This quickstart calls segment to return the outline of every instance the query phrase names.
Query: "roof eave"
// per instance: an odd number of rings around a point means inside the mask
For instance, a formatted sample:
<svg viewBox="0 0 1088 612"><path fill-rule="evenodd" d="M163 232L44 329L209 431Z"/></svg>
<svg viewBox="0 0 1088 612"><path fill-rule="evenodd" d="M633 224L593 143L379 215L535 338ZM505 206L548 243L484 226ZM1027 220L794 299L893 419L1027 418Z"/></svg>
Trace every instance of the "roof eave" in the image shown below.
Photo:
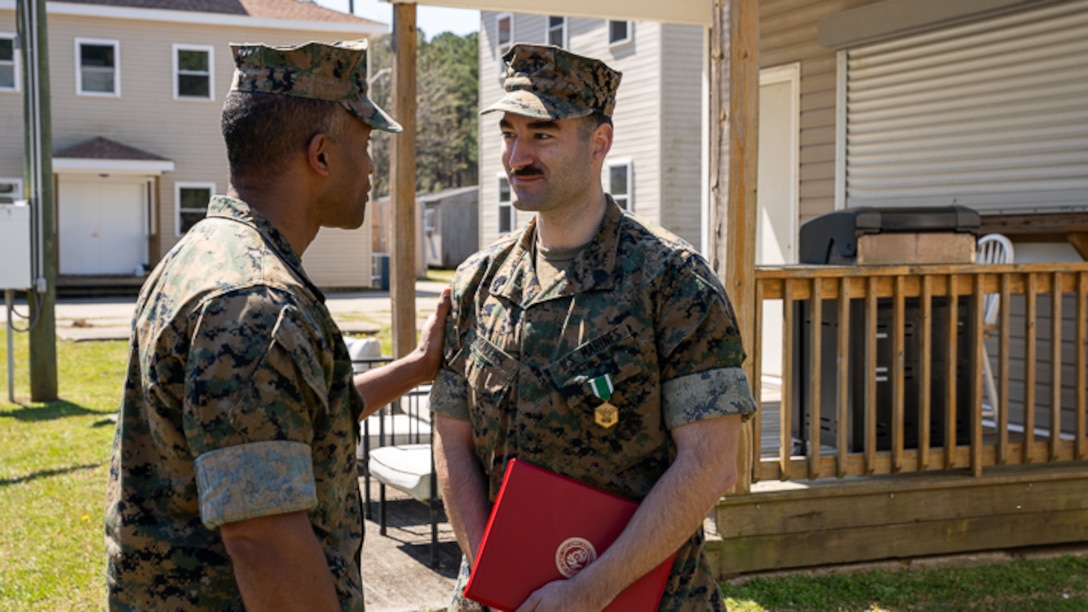
<svg viewBox="0 0 1088 612"><path fill-rule="evenodd" d="M359 23L290 20L286 19L261 18L241 15L159 9L149 9L68 3L51 1L47 6L48 13L52 15L62 15L163 22L192 24L206 26L223 26L245 28L257 28L338 33L350 32L365 36L385 34L389 32L388 24L368 21ZM15 0L0 0L0 8L15 8Z"/></svg>
<svg viewBox="0 0 1088 612"><path fill-rule="evenodd" d="M104 174L150 175L157 176L165 172L173 172L175 168L175 162L168 160L134 160L83 158L63 158L53 157L52 166L55 172L61 171L65 173Z"/></svg>

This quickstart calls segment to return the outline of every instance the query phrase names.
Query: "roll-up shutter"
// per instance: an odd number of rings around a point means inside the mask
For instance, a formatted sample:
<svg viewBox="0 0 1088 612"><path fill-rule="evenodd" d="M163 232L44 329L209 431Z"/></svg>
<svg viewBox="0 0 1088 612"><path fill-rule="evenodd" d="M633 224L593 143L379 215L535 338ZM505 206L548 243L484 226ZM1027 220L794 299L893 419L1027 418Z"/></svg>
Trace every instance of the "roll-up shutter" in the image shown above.
<svg viewBox="0 0 1088 612"><path fill-rule="evenodd" d="M1080 0L848 50L846 56L845 188L846 206L922 206L965 205L984 213L1088 210L1088 1Z"/></svg>

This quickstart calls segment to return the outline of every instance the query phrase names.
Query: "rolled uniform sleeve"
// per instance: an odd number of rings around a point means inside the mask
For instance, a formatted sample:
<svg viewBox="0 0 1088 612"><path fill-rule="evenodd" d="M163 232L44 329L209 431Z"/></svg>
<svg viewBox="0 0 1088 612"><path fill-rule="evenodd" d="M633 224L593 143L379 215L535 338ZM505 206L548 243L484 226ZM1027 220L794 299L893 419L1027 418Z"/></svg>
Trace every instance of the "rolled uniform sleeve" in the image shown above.
<svg viewBox="0 0 1088 612"><path fill-rule="evenodd" d="M665 276L671 280L665 290L658 314L658 348L662 361L662 407L666 425L669 429L703 419L738 414L747 419L756 412L756 406L747 377L742 367L745 356L735 315L726 293L717 278L701 258L693 254L671 260L673 267Z"/></svg>
<svg viewBox="0 0 1088 612"><path fill-rule="evenodd" d="M193 454L202 521L210 528L245 519L311 509L318 504L312 460L315 418L325 418L330 383L322 373L322 362L329 354L298 308L284 295L264 287L217 297L197 311L189 357L184 410L185 433Z"/></svg>

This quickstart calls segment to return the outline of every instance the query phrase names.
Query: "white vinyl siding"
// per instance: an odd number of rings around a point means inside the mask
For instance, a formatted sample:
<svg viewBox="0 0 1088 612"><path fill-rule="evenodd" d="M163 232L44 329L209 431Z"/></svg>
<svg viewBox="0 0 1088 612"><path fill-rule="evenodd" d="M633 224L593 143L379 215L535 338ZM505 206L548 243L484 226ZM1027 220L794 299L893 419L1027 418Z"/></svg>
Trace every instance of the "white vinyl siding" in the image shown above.
<svg viewBox="0 0 1088 612"><path fill-rule="evenodd" d="M215 194L215 183L180 183L175 183L175 235L179 237L185 234L194 225L206 216L207 209L211 196Z"/></svg>
<svg viewBox="0 0 1088 612"><path fill-rule="evenodd" d="M76 91L81 95L94 96L117 97L121 96L120 69L120 43L115 40L77 38L75 42L76 64Z"/></svg>
<svg viewBox="0 0 1088 612"><path fill-rule="evenodd" d="M704 178L703 137L704 109L703 66L705 49L702 27L676 24L661 24L660 28L662 40L662 69L660 90L661 110L660 116L668 119L660 122L662 154L657 162L658 173L660 177L660 223L693 245L702 243L702 209L704 205ZM647 174L645 165L639 165L635 177L636 184ZM634 206L640 215L644 214L646 201L639 199ZM647 28L643 28L639 46L644 41Z"/></svg>
<svg viewBox="0 0 1088 612"><path fill-rule="evenodd" d="M842 177L846 206L920 206L963 205L984 212L1050 212L1088 209L1088 0L1083 0L1058 4L844 51L846 124L841 127L846 161Z"/></svg>
<svg viewBox="0 0 1088 612"><path fill-rule="evenodd" d="M6 32L0 32L0 92L19 92L21 76L20 69L21 56L14 33Z"/></svg>
<svg viewBox="0 0 1088 612"><path fill-rule="evenodd" d="M685 95L681 89L664 87L663 83L671 78L665 72L665 63L675 51L664 46L664 33L671 25L639 21L640 34L638 45L610 47L606 35L608 20L595 20L593 36L572 37L572 46L581 42L573 51L601 59L623 74L617 97L613 119L614 127L613 144L606 161L628 160L636 171L631 175L630 194L638 216L672 230L678 202L670 201L661 172L663 161L672 156L682 157L690 150L698 167L699 138L687 142L666 142L664 133L678 123L700 120L697 115L686 117L666 113L666 108L675 97ZM698 216L698 201L691 214ZM609 183L602 177L604 189L609 189Z"/></svg>
<svg viewBox="0 0 1088 612"><path fill-rule="evenodd" d="M206 100L214 100L214 73L211 69L214 65L214 47L203 45L194 45L174 44L172 56L174 74L174 88L173 95L175 99Z"/></svg>

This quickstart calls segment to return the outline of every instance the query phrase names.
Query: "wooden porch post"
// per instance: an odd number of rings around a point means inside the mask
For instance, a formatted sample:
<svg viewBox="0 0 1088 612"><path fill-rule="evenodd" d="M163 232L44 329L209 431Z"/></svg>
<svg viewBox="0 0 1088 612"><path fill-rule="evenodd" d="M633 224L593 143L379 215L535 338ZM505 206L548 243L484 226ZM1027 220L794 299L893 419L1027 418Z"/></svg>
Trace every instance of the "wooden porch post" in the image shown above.
<svg viewBox="0 0 1088 612"><path fill-rule="evenodd" d="M416 236L415 169L416 147L416 67L417 45L416 5L411 3L394 3L393 8L393 33L392 114L403 127L403 132L391 137L390 199L393 231L390 249L390 285L392 305L392 341L394 356L398 358L409 354L416 344L415 277Z"/></svg>
<svg viewBox="0 0 1088 612"><path fill-rule="evenodd" d="M723 281L735 308L747 356L745 369L753 386L759 382L754 379L754 363L758 357L754 342L755 318L757 306L755 302L754 256L756 235L756 194L758 145L759 25L757 0L714 0L710 38L711 68L710 83L711 144L710 159L710 255L712 265ZM753 470L752 449L759 446L759 441L753 439L753 426L749 422L744 430L739 451L739 479L734 491L745 494L751 486Z"/></svg>

